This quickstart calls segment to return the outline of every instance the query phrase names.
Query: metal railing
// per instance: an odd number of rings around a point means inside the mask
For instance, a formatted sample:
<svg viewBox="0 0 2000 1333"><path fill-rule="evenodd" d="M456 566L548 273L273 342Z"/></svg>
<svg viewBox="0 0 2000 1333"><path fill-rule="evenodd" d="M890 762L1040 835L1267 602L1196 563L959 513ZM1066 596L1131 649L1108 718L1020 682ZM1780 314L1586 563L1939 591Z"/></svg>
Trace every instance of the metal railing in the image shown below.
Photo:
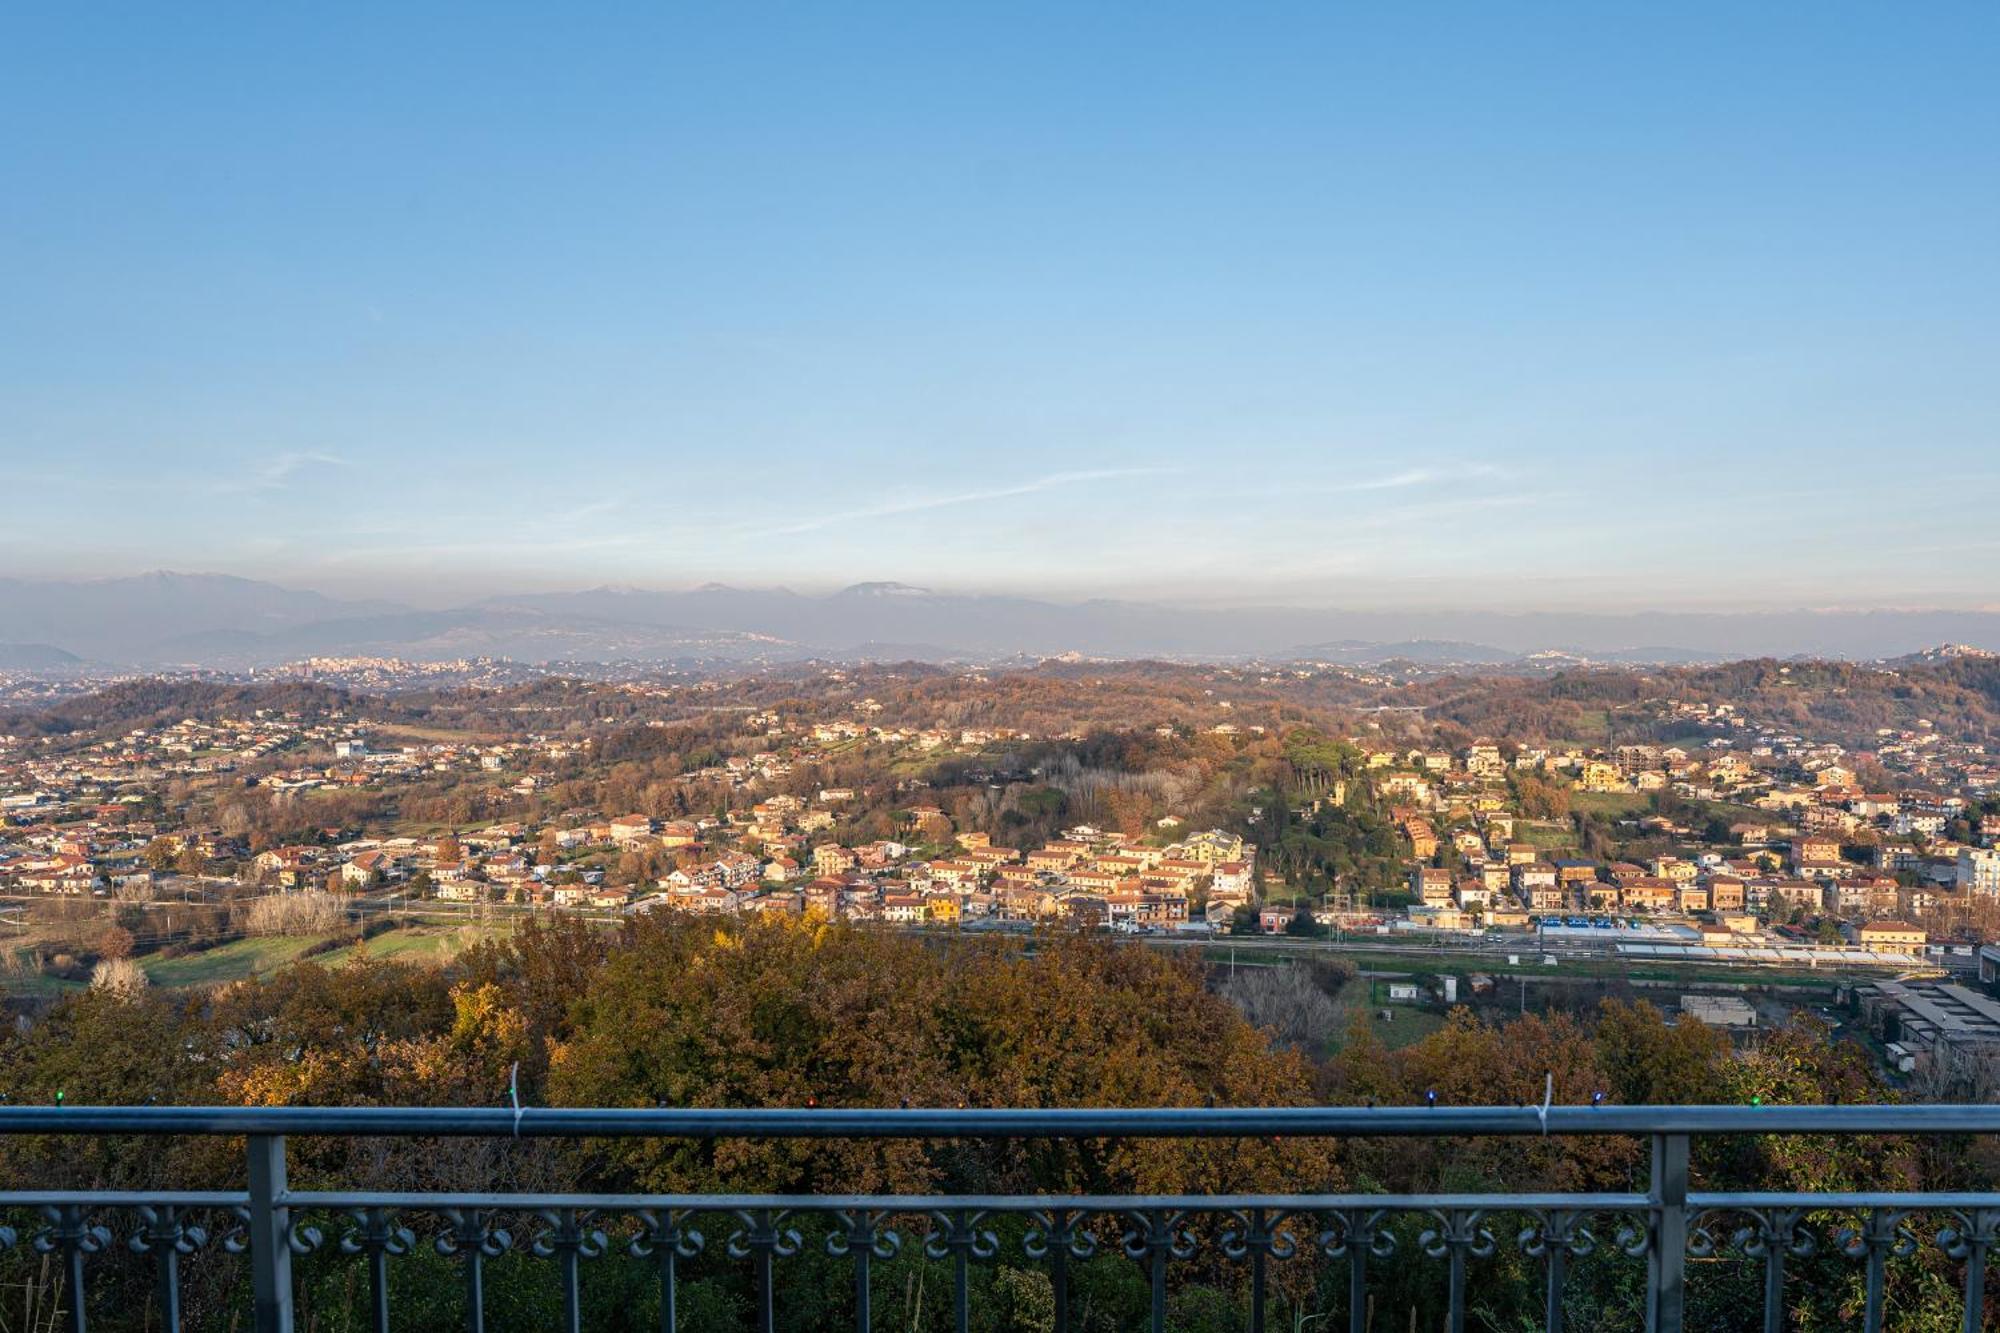
<svg viewBox="0 0 2000 1333"><path fill-rule="evenodd" d="M1689 1263L1730 1255L1762 1267L1761 1317L1746 1310L1739 1327L1787 1328L1787 1262L1829 1251L1858 1266L1863 1329L1883 1329L1889 1265L1928 1246L1954 1265L1966 1333L1985 1327L1984 1273L2000 1231L2000 1193L1708 1193L1689 1190L1690 1142L1698 1137L1742 1135L1962 1135L2000 1132L2000 1106L1365 1108L1066 1110L795 1109L717 1110L295 1108L0 1106L0 1136L227 1136L245 1141L247 1189L197 1192L31 1191L0 1193L0 1251L23 1245L61 1265L67 1328L87 1328L89 1275L114 1249L121 1220L127 1249L152 1263L152 1327L182 1328L181 1260L210 1249L245 1257L256 1329L287 1333L295 1326L294 1257L322 1253L348 1255L367 1269L367 1323L390 1329L390 1263L420 1247L409 1219L433 1218L431 1249L457 1266L468 1329L487 1328L487 1265L512 1252L551 1263L564 1329L584 1327L584 1263L618 1253L648 1265L665 1333L682 1328L683 1265L725 1257L748 1271L752 1323L763 1332L803 1326L784 1311L778 1262L802 1253L808 1228L820 1252L851 1267L851 1322L871 1328L874 1267L904 1254L906 1235L949 1271L954 1327L969 1328L973 1265L1008 1253L1047 1273L1052 1328L1072 1328L1076 1264L1115 1253L1139 1265L1150 1328L1167 1328L1171 1272L1198 1259L1240 1266L1248 1327L1263 1333L1280 1265L1344 1266L1346 1327L1362 1333L1375 1321L1370 1294L1405 1244L1434 1263L1447 1328L1463 1331L1482 1270L1508 1240L1522 1260L1539 1265L1544 1327L1562 1330L1572 1268L1590 1255L1645 1263L1645 1328L1664 1333L1683 1329ZM286 1137L1046 1140L1548 1136L1634 1136L1651 1144L1644 1192L1547 1194L837 1195L345 1192L292 1190L287 1183ZM22 1230L3 1221L24 1215L40 1219Z"/></svg>

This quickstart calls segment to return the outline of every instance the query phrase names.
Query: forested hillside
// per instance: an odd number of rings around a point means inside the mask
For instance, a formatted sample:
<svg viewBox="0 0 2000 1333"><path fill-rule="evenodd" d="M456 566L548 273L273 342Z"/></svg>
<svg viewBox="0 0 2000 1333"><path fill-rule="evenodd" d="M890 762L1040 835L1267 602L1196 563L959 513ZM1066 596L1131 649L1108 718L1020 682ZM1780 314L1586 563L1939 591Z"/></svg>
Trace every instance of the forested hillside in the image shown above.
<svg viewBox="0 0 2000 1333"><path fill-rule="evenodd" d="M1551 1077L1557 1102L1840 1102L1890 1099L1859 1051L1802 1025L1741 1056L1701 1025L1667 1026L1652 1006L1611 1003L1587 1019L1531 1016L1489 1027L1461 1009L1435 1035L1392 1053L1359 1025L1329 1061L1254 1027L1187 962L1085 936L1045 935L1035 947L925 943L806 918L718 924L660 915L603 935L580 925L531 926L440 971L376 963L324 969L310 963L189 999L102 989L70 997L0 1038L0 1091L16 1104L489 1105L504 1101L513 1069L529 1104L631 1106L1205 1106L1539 1102ZM291 1155L294 1188L836 1191L1527 1190L1643 1189L1643 1151L1627 1139L1368 1143L1130 1140L1060 1147L1019 1143L295 1141ZM1837 1143L1791 1138L1703 1144L1695 1162L1696 1188L1818 1189L1992 1188L1993 1164L1977 1144ZM236 1176L242 1159L224 1142L12 1139L0 1145L0 1187L163 1188ZM1857 1307L1859 1270L1837 1255L1796 1258L1794 1329L1842 1328ZM1638 1319L1630 1262L1613 1251L1577 1261L1572 1318L1582 1327L1632 1327ZM1220 1332L1238 1327L1243 1269L1188 1263L1175 1276L1175 1328ZM1144 1317L1145 1283L1127 1259L1109 1252L1083 1266L1092 1302L1080 1327L1110 1333ZM591 1327L641 1329L654 1320L646 1265L609 1258L593 1267ZM554 1296L544 1267L510 1254L487 1270L496 1327L542 1327ZM1482 1271L1483 1327L1523 1328L1539 1306L1540 1268L1509 1248ZM421 1247L398 1261L397 1309L421 1327L456 1319L451 1263ZM1918 1328L1943 1327L1949 1261L1928 1247L1890 1265L1891 1301ZM193 1327L226 1327L244 1272L230 1255L207 1249L183 1262ZM340 1328L360 1310L353 1263L327 1252L298 1258L303 1306ZM748 1273L713 1251L687 1268L687 1305L721 1325L747 1310ZM809 1259L779 1267L786 1308L842 1319L844 1271ZM1041 1273L1000 1264L976 1267L980 1310L1027 1328ZM1755 1270L1742 1266L1703 1277L1691 1328L1725 1329L1754 1294ZM1390 1271L1381 1306L1435 1327L1440 1293L1432 1270L1409 1264ZM97 1327L140 1328L145 1270L103 1263L98 1282L128 1281L128 1300L106 1296ZM0 1254L0 1281L27 1291L48 1280L24 1246ZM1345 1272L1300 1259L1282 1279L1296 1299ZM877 1269L892 1283L945 1280L914 1252ZM948 1302L905 1314L912 1329L945 1328Z"/></svg>

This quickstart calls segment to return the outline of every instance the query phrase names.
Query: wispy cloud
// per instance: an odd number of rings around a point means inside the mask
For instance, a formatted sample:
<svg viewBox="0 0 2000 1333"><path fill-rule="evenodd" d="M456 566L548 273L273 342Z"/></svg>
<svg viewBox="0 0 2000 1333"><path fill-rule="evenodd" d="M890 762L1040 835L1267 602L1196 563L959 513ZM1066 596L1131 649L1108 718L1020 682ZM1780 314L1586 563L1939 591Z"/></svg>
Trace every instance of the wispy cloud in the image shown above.
<svg viewBox="0 0 2000 1333"><path fill-rule="evenodd" d="M584 503L544 517L548 525L565 528L572 525L607 516L623 509L626 503L623 499L609 498Z"/></svg>
<svg viewBox="0 0 2000 1333"><path fill-rule="evenodd" d="M2000 539L1941 543L1928 543L1893 547L1893 553L1897 555L1956 555L2000 550Z"/></svg>
<svg viewBox="0 0 2000 1333"><path fill-rule="evenodd" d="M343 468L349 465L347 459L321 452L295 451L278 454L257 463L241 476L217 481L211 489L226 494L245 494L264 493L289 489L295 477L308 470L326 467Z"/></svg>
<svg viewBox="0 0 2000 1333"><path fill-rule="evenodd" d="M1178 474L1184 470L1174 467L1143 467L1070 471L1050 474L1018 484L976 491L906 497L859 508L810 516L801 520L744 534L755 537L794 535L845 523L903 515L1056 491L1107 481Z"/></svg>
<svg viewBox="0 0 2000 1333"><path fill-rule="evenodd" d="M359 545L317 552L313 558L317 567L338 568L373 565L384 562L406 564L411 557L442 558L475 558L485 561L530 559L539 560L553 556L600 552L645 551L652 547L652 538L641 534L590 534L559 538L526 538L502 537L466 540L428 540L417 538L376 545Z"/></svg>
<svg viewBox="0 0 2000 1333"><path fill-rule="evenodd" d="M1567 502L1571 497L1567 492L1536 492L1460 496L1405 504L1343 521L1348 529L1397 527L1423 520L1495 510L1511 509Z"/></svg>
<svg viewBox="0 0 2000 1333"><path fill-rule="evenodd" d="M1474 462L1446 465L1423 465L1382 477L1332 483L1316 489L1320 493L1343 493L1397 490L1506 478L1511 475L1507 470L1489 463Z"/></svg>
<svg viewBox="0 0 2000 1333"><path fill-rule="evenodd" d="M152 472L135 470L125 474L110 474L100 467L81 471L49 471L38 474L10 473L10 479L55 487L86 488L95 494L113 491L146 494L166 492L201 495L241 495L289 489L298 474L314 468L347 468L350 460L328 453L312 451L288 451L253 461L234 474L211 475L202 469L209 465L181 466Z"/></svg>
<svg viewBox="0 0 2000 1333"><path fill-rule="evenodd" d="M1319 493L1336 493L1396 490L1437 484L1447 479L1447 475L1439 468L1419 467L1382 477L1338 483L1312 489Z"/></svg>
<svg viewBox="0 0 2000 1333"><path fill-rule="evenodd" d="M1507 470L1488 463L1466 463L1462 464L1426 464L1379 476L1316 482L1304 479L1281 486L1257 489L1253 494L1260 497L1296 497L1302 495L1323 495L1361 494L1415 489L1505 478L1511 475Z"/></svg>

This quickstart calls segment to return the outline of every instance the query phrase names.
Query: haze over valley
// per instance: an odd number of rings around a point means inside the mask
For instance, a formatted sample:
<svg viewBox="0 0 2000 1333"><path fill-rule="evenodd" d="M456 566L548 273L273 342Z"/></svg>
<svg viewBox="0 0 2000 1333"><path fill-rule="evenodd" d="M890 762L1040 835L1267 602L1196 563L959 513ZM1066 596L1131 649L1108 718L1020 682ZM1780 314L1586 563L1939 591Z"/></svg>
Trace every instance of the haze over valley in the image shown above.
<svg viewBox="0 0 2000 1333"><path fill-rule="evenodd" d="M160 573L98 580L0 579L0 671L67 670L85 666L250 669L311 657L378 656L423 661L495 656L527 663L598 662L733 663L835 660L987 661L1060 655L1203 660L1297 660L1369 665L1397 659L1431 666L1561 666L1574 659L1603 663L1669 663L1797 654L1877 661L1952 643L2000 651L2000 613L1976 610L1511 612L1484 610L1349 610L1277 606L1187 606L1105 599L1066 601L1014 595L940 592L903 584L867 583L821 594L712 584L675 591L617 587L494 596L439 610L385 600L354 600L227 575Z"/></svg>

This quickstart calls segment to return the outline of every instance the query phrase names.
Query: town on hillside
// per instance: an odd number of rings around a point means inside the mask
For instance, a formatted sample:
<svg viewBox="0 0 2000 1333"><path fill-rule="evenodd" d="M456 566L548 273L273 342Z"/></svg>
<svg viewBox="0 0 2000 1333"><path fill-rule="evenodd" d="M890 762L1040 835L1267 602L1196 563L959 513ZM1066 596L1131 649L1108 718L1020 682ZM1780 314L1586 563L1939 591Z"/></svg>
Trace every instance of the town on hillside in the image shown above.
<svg viewBox="0 0 2000 1333"><path fill-rule="evenodd" d="M357 934L451 916L487 932L544 912L612 922L636 913L812 915L911 931L1008 932L1058 925L1168 943L1270 938L1340 947L1454 950L1521 967L1573 959L1847 970L1878 985L1950 985L1957 1003L2000 965L2000 777L1976 711L1950 727L1897 703L1904 680L1882 681L1881 726L1857 725L1852 682L1823 687L1779 665L1744 683L1710 671L1581 679L1610 706L1565 712L1553 682L1490 682L1447 704L1365 672L1061 664L1015 672L823 668L729 680L596 682L549 678L439 690L428 673L343 661L337 686L302 668L274 681L226 686L144 682L13 714L0 743L0 928L8 976L45 985L83 982L106 956L158 970L248 933ZM1839 702L1822 726L1797 696Z"/></svg>

